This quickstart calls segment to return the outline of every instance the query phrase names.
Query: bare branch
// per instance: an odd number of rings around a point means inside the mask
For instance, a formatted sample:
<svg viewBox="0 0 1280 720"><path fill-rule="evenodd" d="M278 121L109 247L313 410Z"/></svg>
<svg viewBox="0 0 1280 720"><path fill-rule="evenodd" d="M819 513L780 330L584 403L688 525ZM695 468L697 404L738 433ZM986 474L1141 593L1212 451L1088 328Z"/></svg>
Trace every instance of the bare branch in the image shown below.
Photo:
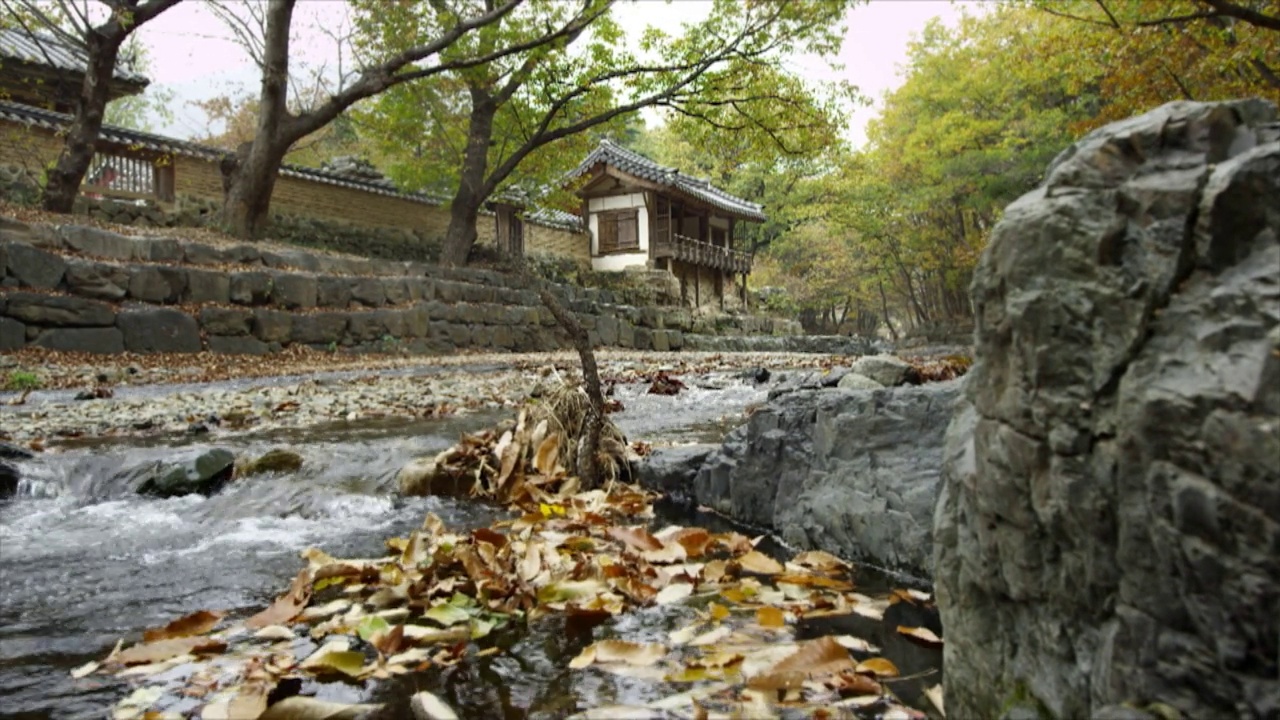
<svg viewBox="0 0 1280 720"><path fill-rule="evenodd" d="M1227 0L1198 0L1203 4L1207 5L1215 10L1220 15L1232 17L1257 27L1280 32L1280 17L1263 13Z"/></svg>

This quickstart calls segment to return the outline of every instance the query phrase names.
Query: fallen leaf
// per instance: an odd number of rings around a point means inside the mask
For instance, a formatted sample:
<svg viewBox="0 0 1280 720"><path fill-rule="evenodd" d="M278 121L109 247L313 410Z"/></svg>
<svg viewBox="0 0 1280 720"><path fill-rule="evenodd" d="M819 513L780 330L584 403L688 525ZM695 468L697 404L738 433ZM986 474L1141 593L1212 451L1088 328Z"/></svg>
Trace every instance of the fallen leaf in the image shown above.
<svg viewBox="0 0 1280 720"><path fill-rule="evenodd" d="M898 633L911 638L929 647L939 647L943 645L943 639L937 636L933 631L926 627L912 627L899 625L896 629Z"/></svg>
<svg viewBox="0 0 1280 720"><path fill-rule="evenodd" d="M559 433L551 433L538 445L533 462L533 466L536 472L543 475L554 475L558 458L560 437Z"/></svg>
<svg viewBox="0 0 1280 720"><path fill-rule="evenodd" d="M688 597L692 594L694 588L692 584L686 583L674 583L662 589L655 597L655 603L659 605L664 605L673 603L684 599Z"/></svg>
<svg viewBox="0 0 1280 720"><path fill-rule="evenodd" d="M383 618L376 616L367 616L362 619L356 627L356 631L359 637L367 642L372 641L375 636L389 631L391 627L389 623Z"/></svg>
<svg viewBox="0 0 1280 720"><path fill-rule="evenodd" d="M125 650L117 655L115 660L124 665L139 665L162 661L176 656L188 654L220 652L226 648L226 644L223 640L200 636L164 640L136 645Z"/></svg>
<svg viewBox="0 0 1280 720"><path fill-rule="evenodd" d="M314 672L326 670L339 672L354 678L361 675L364 667L365 659L363 652L346 650L346 642L338 642L321 648L300 663L300 667Z"/></svg>
<svg viewBox="0 0 1280 720"><path fill-rule="evenodd" d="M293 640L296 636L293 631L286 627L281 625L272 625L261 629L254 633L253 637L260 639L275 640Z"/></svg>
<svg viewBox="0 0 1280 720"><path fill-rule="evenodd" d="M880 677L895 677L900 674L898 668L888 659L881 657L875 657L863 661L857 664L856 672L863 673L870 673Z"/></svg>
<svg viewBox="0 0 1280 720"><path fill-rule="evenodd" d="M204 610L200 610L171 622L161 629L151 629L144 631L144 642L149 642L204 634L216 626L225 613Z"/></svg>
<svg viewBox="0 0 1280 720"><path fill-rule="evenodd" d="M608 536L623 543L628 547L639 552L652 551L659 551L664 549L664 544L642 527L611 527L605 532Z"/></svg>
<svg viewBox="0 0 1280 720"><path fill-rule="evenodd" d="M596 642L586 648L568 664L571 669L582 669L594 663L607 663L618 662L638 666L653 665L668 653L666 647L658 643L635 643L627 641L610 639Z"/></svg>
<svg viewBox="0 0 1280 720"><path fill-rule="evenodd" d="M722 625L691 639L688 644L692 646L701 646L714 644L722 640L730 635L732 631L729 627Z"/></svg>
<svg viewBox="0 0 1280 720"><path fill-rule="evenodd" d="M860 652L867 652L871 653L878 652L879 648L873 645L864 639L846 635L835 636L834 639L845 648Z"/></svg>
<svg viewBox="0 0 1280 720"><path fill-rule="evenodd" d="M847 562L832 554L821 550L812 550L797 554L790 562L822 572L832 572L846 570L851 567Z"/></svg>
<svg viewBox="0 0 1280 720"><path fill-rule="evenodd" d="M414 717L418 720L458 720L457 714L445 702L435 695L426 691L420 691L410 698L410 707Z"/></svg>
<svg viewBox="0 0 1280 720"><path fill-rule="evenodd" d="M764 672L748 679L748 687L758 690L798 689L806 680L822 678L853 670L856 665L847 650L829 636L799 644L795 651Z"/></svg>
<svg viewBox="0 0 1280 720"><path fill-rule="evenodd" d="M785 616L782 610L777 607L758 607L756 615L758 624L766 628L781 628L786 626Z"/></svg>
<svg viewBox="0 0 1280 720"><path fill-rule="evenodd" d="M755 549L736 559L741 566L743 570L751 573L772 575L784 572L784 566L780 563Z"/></svg>
<svg viewBox="0 0 1280 720"><path fill-rule="evenodd" d="M731 615L729 608L714 602L711 602L707 608L712 619L716 621L722 621Z"/></svg>
<svg viewBox="0 0 1280 720"><path fill-rule="evenodd" d="M287 592L276 599L270 607L244 621L247 628L256 629L285 623L297 616L306 605L311 596L311 590L310 569L304 569L296 576Z"/></svg>
<svg viewBox="0 0 1280 720"><path fill-rule="evenodd" d="M74 669L70 673L72 678L76 679L80 679L91 674L99 668L100 664L96 661L91 661Z"/></svg>
<svg viewBox="0 0 1280 720"><path fill-rule="evenodd" d="M924 690L924 694L930 701L942 716L945 717L944 700L944 695L942 685L935 685Z"/></svg>
<svg viewBox="0 0 1280 720"><path fill-rule="evenodd" d="M299 695L286 698L275 703L259 716L257 720L357 720L368 716L371 712L384 709L381 704L350 704L329 702Z"/></svg>
<svg viewBox="0 0 1280 720"><path fill-rule="evenodd" d="M697 558L705 554L712 541L712 537L708 531L702 528L683 528L671 538L685 548L688 557Z"/></svg>

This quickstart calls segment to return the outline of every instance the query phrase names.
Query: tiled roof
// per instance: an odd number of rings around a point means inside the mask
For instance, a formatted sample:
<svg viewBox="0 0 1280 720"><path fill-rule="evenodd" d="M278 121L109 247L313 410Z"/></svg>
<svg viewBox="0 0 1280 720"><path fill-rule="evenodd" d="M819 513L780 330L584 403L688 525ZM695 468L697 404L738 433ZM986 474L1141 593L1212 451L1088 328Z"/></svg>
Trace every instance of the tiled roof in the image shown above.
<svg viewBox="0 0 1280 720"><path fill-rule="evenodd" d="M24 62L83 73L87 65L87 60L82 49L46 33L38 32L32 34L22 28L0 28L0 58L15 58ZM124 67L118 62L113 74L116 80L145 86L150 80L142 75Z"/></svg>
<svg viewBox="0 0 1280 720"><path fill-rule="evenodd" d="M401 190L387 179L367 180L327 170L286 164L281 167L280 175L382 195L435 206L445 205L449 199L435 195ZM140 131L103 124L99 139L110 143L216 162L228 152L217 148ZM0 120L57 131L68 126L73 119L68 115L26 105L0 100ZM557 210L539 208L525 217L529 222L550 227L578 231L582 230L581 220L577 216Z"/></svg>
<svg viewBox="0 0 1280 720"><path fill-rule="evenodd" d="M575 170L568 175L567 180L579 177L598 164L603 163L634 176L647 180L696 198L722 210L745 218L762 222L766 219L761 205L742 199L711 185L709 181L683 174L679 170L662 166L639 154L624 148L607 139L602 139L600 143Z"/></svg>

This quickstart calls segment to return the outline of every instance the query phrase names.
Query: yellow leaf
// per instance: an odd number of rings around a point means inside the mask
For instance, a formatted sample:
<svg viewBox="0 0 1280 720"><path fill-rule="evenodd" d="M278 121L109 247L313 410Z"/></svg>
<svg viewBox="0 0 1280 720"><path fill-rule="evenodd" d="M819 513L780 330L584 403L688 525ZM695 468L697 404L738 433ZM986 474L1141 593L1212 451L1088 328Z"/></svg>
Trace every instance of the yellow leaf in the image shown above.
<svg viewBox="0 0 1280 720"><path fill-rule="evenodd" d="M876 657L857 663L856 672L861 673L870 673L882 677L895 677L900 674L898 668L888 659L881 657Z"/></svg>
<svg viewBox="0 0 1280 720"><path fill-rule="evenodd" d="M763 627L770 628L780 628L785 627L785 616L782 610L775 607L762 607L757 610L757 623Z"/></svg>
<svg viewBox="0 0 1280 720"><path fill-rule="evenodd" d="M714 602L709 604L709 611L712 618L717 621L722 621L730 615L730 611L727 607Z"/></svg>
<svg viewBox="0 0 1280 720"><path fill-rule="evenodd" d="M144 641L148 642L203 634L212 629L226 613L220 612L201 610L170 622L163 628L145 630L144 635Z"/></svg>
<svg viewBox="0 0 1280 720"><path fill-rule="evenodd" d="M313 671L334 671L343 673L351 677L359 677L364 667L365 659L363 653L355 651L349 651L347 641L338 640L323 646L300 664L301 668Z"/></svg>

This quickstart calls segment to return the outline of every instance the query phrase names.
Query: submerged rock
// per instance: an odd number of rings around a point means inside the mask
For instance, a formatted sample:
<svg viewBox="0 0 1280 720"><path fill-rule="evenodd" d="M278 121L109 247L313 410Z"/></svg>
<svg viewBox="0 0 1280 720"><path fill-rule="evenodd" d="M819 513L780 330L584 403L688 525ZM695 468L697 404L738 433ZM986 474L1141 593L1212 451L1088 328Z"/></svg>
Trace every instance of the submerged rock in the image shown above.
<svg viewBox="0 0 1280 720"><path fill-rule="evenodd" d="M807 549L822 549L838 555L927 578L930 573L932 515L940 481L943 435L962 381L870 390L827 389L794 391L778 397L752 415L747 424L732 432L721 449L705 460L694 481L694 499L739 520L775 529L787 542Z"/></svg>
<svg viewBox="0 0 1280 720"><path fill-rule="evenodd" d="M1101 717L1103 707L1160 702L1187 718L1266 718L1280 716L1280 186L1280 134L1275 107L1260 100L1220 103L1178 102L1095 131L1062 154L1049 169L1045 184L1008 207L975 271L976 361L948 437L944 484L935 522L937 599L946 633L945 705L949 717L999 717L1008 710L1057 718Z"/></svg>
<svg viewBox="0 0 1280 720"><path fill-rule="evenodd" d="M12 496L16 494L20 479L20 474L16 466L6 462L0 461L0 498L4 498Z"/></svg>
<svg viewBox="0 0 1280 720"><path fill-rule="evenodd" d="M245 477L265 473L290 473L298 471L304 462L302 458L298 453L285 449L277 448L269 451L258 458L247 462L237 468L236 475Z"/></svg>
<svg viewBox="0 0 1280 720"><path fill-rule="evenodd" d="M231 451L220 448L210 448L182 459L153 461L139 467L124 471L116 476L115 480L126 483L139 494L167 497L195 494L209 495L218 491L233 475L235 456Z"/></svg>

